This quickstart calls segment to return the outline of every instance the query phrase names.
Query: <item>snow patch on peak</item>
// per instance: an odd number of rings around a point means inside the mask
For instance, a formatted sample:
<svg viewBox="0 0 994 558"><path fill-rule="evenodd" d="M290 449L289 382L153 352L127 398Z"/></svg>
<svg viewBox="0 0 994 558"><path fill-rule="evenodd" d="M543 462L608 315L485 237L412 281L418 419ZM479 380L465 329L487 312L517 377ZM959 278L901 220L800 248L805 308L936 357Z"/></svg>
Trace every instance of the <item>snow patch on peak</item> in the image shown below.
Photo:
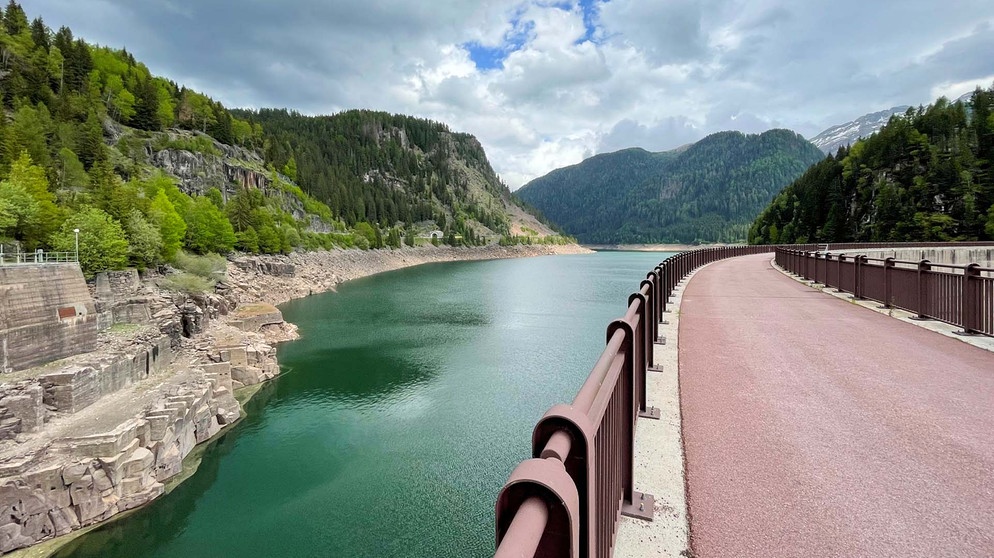
<svg viewBox="0 0 994 558"><path fill-rule="evenodd" d="M833 154L843 145L847 146L862 138L868 137L887 124L893 115L905 113L910 107L906 106L899 106L865 115L853 121L831 127L810 139L810 142L827 154Z"/></svg>

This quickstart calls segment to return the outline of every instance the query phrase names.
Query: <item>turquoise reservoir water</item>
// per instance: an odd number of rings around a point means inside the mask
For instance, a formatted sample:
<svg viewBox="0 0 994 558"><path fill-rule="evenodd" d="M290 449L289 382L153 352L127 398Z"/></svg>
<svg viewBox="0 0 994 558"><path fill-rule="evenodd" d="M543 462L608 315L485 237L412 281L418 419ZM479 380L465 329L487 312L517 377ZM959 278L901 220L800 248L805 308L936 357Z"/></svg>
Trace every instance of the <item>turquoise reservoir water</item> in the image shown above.
<svg viewBox="0 0 994 558"><path fill-rule="evenodd" d="M553 403L570 402L603 348L606 324L623 313L628 296L665 253L604 252L591 255L434 264L379 275L343 284L338 292L297 300L283 306L285 318L298 324L303 338L278 349L284 375L264 388L248 405L249 416L207 449L198 472L174 491L128 517L102 527L68 545L57 557L168 557L172 558L272 556L299 557L448 557L487 556L493 553L493 505L497 493L516 463L528 456L532 425Z"/></svg>

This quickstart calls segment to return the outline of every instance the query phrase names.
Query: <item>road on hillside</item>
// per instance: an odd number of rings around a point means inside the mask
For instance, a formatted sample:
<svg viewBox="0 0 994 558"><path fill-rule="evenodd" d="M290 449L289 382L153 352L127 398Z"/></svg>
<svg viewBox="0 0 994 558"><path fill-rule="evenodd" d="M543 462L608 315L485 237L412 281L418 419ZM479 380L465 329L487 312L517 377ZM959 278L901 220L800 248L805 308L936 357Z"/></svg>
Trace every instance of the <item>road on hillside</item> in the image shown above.
<svg viewBox="0 0 994 558"><path fill-rule="evenodd" d="M768 254L724 260L702 270L687 284L680 310L679 371L692 547L696 558L733 557L994 557L994 354L838 299L801 284L773 269Z"/></svg>

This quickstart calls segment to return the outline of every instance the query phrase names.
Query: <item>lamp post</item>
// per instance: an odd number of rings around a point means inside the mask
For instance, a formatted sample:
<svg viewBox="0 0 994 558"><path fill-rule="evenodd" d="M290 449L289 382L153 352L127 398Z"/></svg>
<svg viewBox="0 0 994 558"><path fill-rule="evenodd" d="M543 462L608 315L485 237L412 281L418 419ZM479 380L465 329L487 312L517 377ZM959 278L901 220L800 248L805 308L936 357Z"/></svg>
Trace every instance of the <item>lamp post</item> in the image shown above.
<svg viewBox="0 0 994 558"><path fill-rule="evenodd" d="M79 235L80 229L76 227L73 231L75 236L75 259L78 264L79 261Z"/></svg>

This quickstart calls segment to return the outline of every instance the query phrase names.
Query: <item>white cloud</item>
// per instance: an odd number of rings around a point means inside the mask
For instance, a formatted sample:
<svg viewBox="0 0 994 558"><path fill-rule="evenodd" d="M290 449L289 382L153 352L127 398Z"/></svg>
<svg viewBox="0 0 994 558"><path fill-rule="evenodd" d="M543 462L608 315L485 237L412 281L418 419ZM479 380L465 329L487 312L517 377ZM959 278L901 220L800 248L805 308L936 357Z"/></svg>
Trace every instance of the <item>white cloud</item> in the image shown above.
<svg viewBox="0 0 994 558"><path fill-rule="evenodd" d="M808 137L837 122L894 105L926 103L939 94L952 95L977 83L989 85L994 74L994 5L988 0L962 0L953 4L931 0L908 0L899 4L849 0L794 2L783 0L610 0L585 14L579 3L548 0L439 0L429 3L402 0L288 0L279 3L245 0L235 11L223 0L31 0L29 16L42 15L51 27L66 25L90 41L127 48L157 72L235 106L292 108L311 115L353 108L372 108L436 119L479 137L497 171L513 186L594 153L633 146L667 150L725 128L753 132L776 126L790 127ZM462 45L471 43L509 51L501 67L480 71Z"/></svg>

